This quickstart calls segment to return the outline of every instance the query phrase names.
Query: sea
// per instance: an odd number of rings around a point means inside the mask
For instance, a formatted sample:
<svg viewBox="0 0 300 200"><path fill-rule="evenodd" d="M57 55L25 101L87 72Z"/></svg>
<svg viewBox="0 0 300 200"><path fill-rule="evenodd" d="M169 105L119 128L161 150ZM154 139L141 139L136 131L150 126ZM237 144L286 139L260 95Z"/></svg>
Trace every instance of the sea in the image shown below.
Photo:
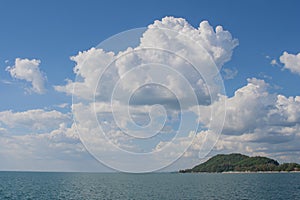
<svg viewBox="0 0 300 200"><path fill-rule="evenodd" d="M0 199L27 199L47 200L60 199L123 199L154 199L161 200L188 199L229 199L255 199L259 200L264 199L274 199L278 200L283 199L293 199L300 200L300 173L251 173L227 174L217 173L213 174L199 173L186 174L176 173L160 173L138 174L116 173L80 173L46 172L0 172Z"/></svg>

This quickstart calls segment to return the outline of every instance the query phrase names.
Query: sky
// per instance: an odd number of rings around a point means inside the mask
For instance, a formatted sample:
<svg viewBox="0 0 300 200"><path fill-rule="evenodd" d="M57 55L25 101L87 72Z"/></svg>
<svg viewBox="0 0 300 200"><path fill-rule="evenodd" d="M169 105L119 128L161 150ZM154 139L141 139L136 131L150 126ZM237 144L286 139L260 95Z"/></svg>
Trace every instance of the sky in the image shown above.
<svg viewBox="0 0 300 200"><path fill-rule="evenodd" d="M300 96L299 92L300 78L300 28L297 23L300 18L298 1L144 1L32 1L4 1L0 1L0 89L1 93L0 110L0 170L67 171L107 171L116 170L132 172L146 172L160 170L171 171L190 167L216 154L238 152L253 156L258 155L271 157L281 162L300 162Z"/></svg>

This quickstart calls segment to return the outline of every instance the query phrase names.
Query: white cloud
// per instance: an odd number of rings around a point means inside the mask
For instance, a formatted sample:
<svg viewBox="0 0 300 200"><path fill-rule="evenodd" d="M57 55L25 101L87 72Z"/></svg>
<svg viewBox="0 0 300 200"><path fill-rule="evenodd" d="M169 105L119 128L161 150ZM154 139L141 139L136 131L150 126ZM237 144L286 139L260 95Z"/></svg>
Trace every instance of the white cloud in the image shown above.
<svg viewBox="0 0 300 200"><path fill-rule="evenodd" d="M9 85L13 83L12 82L8 80L1 80L2 83L5 84Z"/></svg>
<svg viewBox="0 0 300 200"><path fill-rule="evenodd" d="M194 48L199 44L210 54L216 63L219 68L221 68L223 64L231 59L232 54L233 50L238 44L238 40L232 38L231 33L225 30L224 31L222 26L217 26L214 31L212 26L206 21L202 21L197 29L193 27L183 18L166 17L161 20L156 20L153 24L148 26L148 31L144 33L144 35L141 41L141 46L147 46L172 48L180 48L183 43L172 44L168 43L168 36L160 35L160 37L157 33L157 28L162 29L170 29L178 33L178 35L184 35L192 40L194 44L190 46L189 50Z"/></svg>
<svg viewBox="0 0 300 200"><path fill-rule="evenodd" d="M114 154L118 147L128 152L145 153L152 151L158 152L169 144L169 151L165 151L158 158L155 154L150 161L166 164L174 158L180 155L181 151L193 140L193 144L185 154L183 160L188 157L194 165L199 162L198 154L200 150L205 151L211 147L204 144L208 140L214 141L219 136L217 132L217 123L212 123L211 118L221 124L224 110L227 114L222 135L215 147L214 152L239 152L251 155L265 155L287 161L296 155L290 152L299 151L300 134L300 97L290 97L269 93L269 86L265 81L254 78L248 79L248 83L236 91L231 98L222 94L218 84L211 84L210 80L220 70L224 63L230 60L233 50L238 44L237 40L232 38L231 34L220 26L213 29L207 21L201 22L199 28L194 28L186 20L179 18L167 17L149 25L136 48L129 48L123 52L115 53L95 48L80 52L71 58L76 64L73 71L77 76L77 81L68 80L66 85L54 86L57 91L64 92L74 96L74 103L72 107L76 123L72 123L69 115L57 111L33 110L21 112L4 111L0 113L0 134L6 135L0 138L0 145L8 147L1 149L0 155L35 157L35 159L60 159L84 157L83 148L76 134L78 130L83 143L100 159L110 159L109 165L114 166L118 165L120 169L128 167L128 162L133 160L126 153L120 154ZM151 115L155 126L159 127L164 115L167 114L164 129L144 143L131 135L137 136L144 125L151 124ZM176 140L171 140L175 134L182 116L188 116L188 124ZM139 168L150 167L149 161L145 155L134 164ZM203 130L197 130L198 134L190 130L197 118L202 125ZM205 78L199 76L190 64L180 57L186 58L193 64L200 66L200 71ZM200 103L190 103L193 98L186 83L190 84ZM227 78L232 78L237 74L237 70L223 70ZM32 134L20 134L16 136L11 132L19 129L24 129ZM131 130L133 121L142 126ZM179 100L185 102L179 115ZM156 63L161 63L173 67L174 71ZM149 84L156 81L166 88ZM120 128L133 131L128 134L124 134ZM164 106L165 110L160 110L161 107L154 107L157 104ZM210 101L210 95L215 95L214 101ZM291 62L284 61L285 67L294 65L286 64ZM152 63L153 69L144 65ZM127 98L127 94L132 94L131 99ZM100 127L104 130L105 136L101 132ZM216 70L211 60L216 63ZM141 66L136 70L133 66ZM155 47L156 51L148 50ZM202 114L198 116L197 109ZM112 104L115 109L112 113ZM103 73L102 79L98 77ZM96 98L94 103L94 92ZM67 106L63 103L61 107Z"/></svg>
<svg viewBox="0 0 300 200"><path fill-rule="evenodd" d="M270 63L272 66L278 66L279 65L276 59L272 59Z"/></svg>
<svg viewBox="0 0 300 200"><path fill-rule="evenodd" d="M54 87L58 91L74 95L73 110L76 124L82 139L89 149L102 159L118 150L110 146L107 138L115 145L131 152L140 153L146 153L153 150L160 141L170 141L178 129L183 129L180 133L182 137L190 132L196 125L196 117L190 109L199 103L204 106L216 101L222 90L221 77L217 77L223 64L231 59L233 49L238 45L237 39L233 39L230 33L219 26L214 30L207 21L201 22L198 28L192 27L184 18L165 17L148 26L140 39L140 44L134 48L129 48L122 52L107 52L102 49L92 48L70 58L77 63L73 72L78 76L76 81L69 80L65 85ZM140 158L146 162L157 163L155 164L170 162L174 156L178 156L179 148L173 156L163 160L155 156L147 160L147 156ZM111 159L109 164L116 166L113 162L118 162L118 167L128 167L122 159L131 159L130 155L118 156L118 161ZM147 146L135 137L149 136L148 131L155 131L160 130L157 135L148 140ZM177 125L184 116L186 125L181 126ZM106 140L101 133L100 126L105 132ZM135 165L139 169L148 170L143 166ZM181 107L181 114L177 112ZM121 131L128 131L127 135ZM155 158L157 162L150 162ZM96 101L94 106L94 96ZM151 168L152 164L147 166Z"/></svg>
<svg viewBox="0 0 300 200"><path fill-rule="evenodd" d="M10 72L10 75L14 78L22 80L29 82L32 86L31 90L37 93L41 94L45 92L45 83L46 79L42 72L40 71L39 66L41 62L40 60L34 59L30 60L28 59L24 59L16 58L14 66L10 66L5 69Z"/></svg>
<svg viewBox="0 0 300 200"><path fill-rule="evenodd" d="M300 75L300 53L297 54L297 55L286 53L288 52L284 52L283 55L281 55L279 59L280 59L280 62L284 64L284 69L288 69L289 70L293 73Z"/></svg>
<svg viewBox="0 0 300 200"><path fill-rule="evenodd" d="M254 78L251 79L248 79L248 83L245 87L240 88L235 92L233 97L222 96L219 100L208 106L204 106L200 105L199 108L201 114L199 118L200 123L211 129L214 129L214 124L211 124L211 118L217 118L216 122L222 122L221 115L226 110L226 116L224 124L222 134L240 134L251 130L257 126L258 124L263 123L259 117L260 116L265 115L265 108L266 108L275 101L274 97L267 92L268 84L261 80ZM215 112L211 113L213 109ZM225 100L226 104L223 104ZM191 109L195 111L195 108Z"/></svg>
<svg viewBox="0 0 300 200"><path fill-rule="evenodd" d="M208 79L213 73L214 75L219 72L207 63L212 63L207 56L210 55L220 69L224 63L230 60L233 50L238 44L237 39L233 39L230 33L219 26L214 31L207 21L201 22L199 28L192 27L186 20L181 18L166 17L159 21L155 21L151 26L150 24L140 40L140 45L134 49L130 48L123 52L116 54L112 52L106 52L102 49L91 48L90 50L84 51L70 58L77 63L74 69L74 73L81 79L74 82L69 79L65 86L55 86L55 90L74 95L79 98L92 99L97 86L99 75L105 72L100 81L102 81L98 88L101 92L98 97L104 100L109 100L111 96L111 92L117 81L127 72L137 66L152 63L160 63L172 67L185 77L197 91L201 98L206 99L204 91L208 88L196 86L201 76L197 75L197 71L193 70L193 66L178 56L183 57L192 63L200 67L201 75ZM137 86L153 81L151 75L149 75L149 68L145 67L125 75L127 80L122 82L122 86L125 92L129 92ZM181 88L183 83L179 79L175 81L173 80L163 82L169 87L176 87L177 91L182 90L181 94L185 94L185 88ZM117 59L110 67L107 71L104 71L109 63L115 59ZM158 73L154 75L162 78L156 78L161 79L166 75ZM147 50L142 50L146 48L155 48L155 51ZM73 94L73 88L77 93ZM213 93L212 88L210 92Z"/></svg>
<svg viewBox="0 0 300 200"><path fill-rule="evenodd" d="M248 80L248 85L238 89L232 97L226 97L226 117L222 133L226 135L239 135L251 133L260 129L267 127L278 128L295 126L300 123L300 96L292 97L286 97L283 95L269 93L269 86L265 81L254 78ZM210 116L208 113L210 107L224 107L223 101L222 103L216 102L209 106L200 106L200 111L202 115L199 120L208 127L210 120ZM215 108L215 110L222 109L220 108Z"/></svg>
<svg viewBox="0 0 300 200"><path fill-rule="evenodd" d="M238 72L239 71L235 68L231 69L227 68L223 68L222 70L224 79L227 80L233 79L237 76Z"/></svg>
<svg viewBox="0 0 300 200"><path fill-rule="evenodd" d="M34 110L29 110L22 112L14 112L10 110L0 112L0 125L5 126L11 129L15 129L15 134L18 133L23 133L27 131L35 133L39 132L43 132L56 129L57 128L61 126L61 124L70 124L71 120L69 114L65 114L55 110L49 111L44 110L40 109L36 109Z"/></svg>
<svg viewBox="0 0 300 200"><path fill-rule="evenodd" d="M248 80L248 85L238 89L232 97L226 97L226 117L221 137L215 147L213 154L220 153L225 153L238 152L253 155L263 155L272 157L278 159L282 162L300 162L299 158L295 157L295 152L299 152L300 134L300 96L289 97L279 94L273 94L269 92L269 85L264 81L253 78ZM215 107L214 110L223 109L224 103L216 102L209 106L200 106L200 113L202 114L199 119L204 125L210 128L208 137L217 137L213 126L210 126L210 111L209 107ZM201 148L200 142L192 145L186 155L196 156ZM207 131L200 131L196 137L202 141L204 136ZM218 117L218 113L215 113L214 117Z"/></svg>
<svg viewBox="0 0 300 200"><path fill-rule="evenodd" d="M69 103L61 103L63 104L54 105L57 107L61 108L65 108L69 107Z"/></svg>
<svg viewBox="0 0 300 200"><path fill-rule="evenodd" d="M0 166L1 170L35 170L42 171L40 170L49 171L99 171L108 170L105 168L100 166L98 162L93 159L87 152L79 139L75 129L72 127L68 128L62 125L60 127L47 133L39 134L13 135L12 133L0 137L0 157L1 161Z"/></svg>
<svg viewBox="0 0 300 200"><path fill-rule="evenodd" d="M94 92L96 88L99 76L106 67L113 59L115 55L111 52L106 52L101 49L92 48L87 51L79 52L77 56L72 56L71 59L77 63L73 70L76 75L82 79L75 82L69 80L65 86L54 86L55 90L69 94L73 94L73 91L76 90L76 94L74 95L84 99L92 99L94 96ZM109 87L109 84L106 85Z"/></svg>
<svg viewBox="0 0 300 200"><path fill-rule="evenodd" d="M79 139L75 125L70 118L69 114L64 114L55 110L49 111L39 109L35 110L30 110L22 112L2 111L0 115L0 170L19 170L72 171L107 171L108 169L101 166L87 152Z"/></svg>
<svg viewBox="0 0 300 200"><path fill-rule="evenodd" d="M124 135L118 128L111 110L110 98L115 85L120 84L117 93L118 98L114 100L117 110L116 115L120 120L121 126L126 127L132 119L139 122L147 119L151 105L157 103L164 106L173 104L175 99L184 100L187 93L187 89L179 77L164 72L162 66L157 66L158 71L152 70L146 67L141 67L137 70L133 67L149 63L163 63L174 68L189 81L190 85L195 89L198 99L203 100L200 106L190 105L183 110L195 111L197 106L200 110L199 122L209 130L203 130L198 133L191 147L184 156L191 158L198 162L198 154L200 149L205 152L209 146L204 145L204 141L212 141L218 138L217 130L217 123L212 123L210 119L215 118L217 122L222 122L222 113L226 110L226 117L221 138L215 148L215 152L239 152L254 155L269 155L281 158L291 158L289 152L298 148L294 139L299 142L299 97L286 97L282 95L273 94L269 92L269 86L265 81L254 78L248 79L247 85L238 89L232 97L221 95L213 102L205 101L211 93L217 95L220 90L213 90L216 85L208 85L207 80L194 76L195 73L185 61L165 52L155 51L141 51L145 48L168 49L200 66L207 61L205 55L209 54L219 69L231 58L232 51L238 43L228 31L224 31L222 27L217 27L215 31L206 21L201 23L198 29L194 28L183 19L167 17L159 21L155 21L144 33L139 46L134 49L130 48L123 52L118 53L106 52L101 49L91 49L71 58L76 62L75 73L81 76L82 80L75 82L70 81L64 86L56 86L57 90L72 94L73 85L77 88L75 95L78 101L74 105L78 111L75 116L79 130L94 151L102 155L111 154L112 150L104 139L97 133L98 127L97 119L91 117L95 111L102 127L107 130L106 135L114 144L129 151L139 152L148 151L146 147L142 146L130 137ZM179 155L181 149L191 141L193 136L188 130L185 135L181 135L177 140L170 143L168 139L160 135L160 139L146 145L151 146L156 152L168 143L172 151L165 152L160 159ZM163 90L159 90L155 87L145 87L144 90L136 91L137 87L153 81L153 77L165 77L161 83L172 91L177 92L175 96ZM124 96L135 90L130 107L124 103ZM232 78L237 74L237 70L224 69L225 77ZM214 72L209 65L200 70L205 76ZM96 91L96 105L94 110L90 100L93 98L94 91ZM282 146L286 145L290 148L282 151L274 147L274 144ZM171 115L175 115L176 105L166 111ZM99 74L105 72L97 89L96 88ZM118 59L105 71L105 66L118 57ZM171 125L168 130L169 136L176 129ZM124 114L126 109L130 110L131 118ZM87 104L79 104L81 98L87 100ZM175 117L169 122L179 120ZM126 74L131 70L132 74ZM201 54L203 58L198 59ZM223 105L226 100L226 107ZM161 30L171 30L170 32ZM193 42L189 42L189 37ZM151 77L151 73L156 75Z"/></svg>

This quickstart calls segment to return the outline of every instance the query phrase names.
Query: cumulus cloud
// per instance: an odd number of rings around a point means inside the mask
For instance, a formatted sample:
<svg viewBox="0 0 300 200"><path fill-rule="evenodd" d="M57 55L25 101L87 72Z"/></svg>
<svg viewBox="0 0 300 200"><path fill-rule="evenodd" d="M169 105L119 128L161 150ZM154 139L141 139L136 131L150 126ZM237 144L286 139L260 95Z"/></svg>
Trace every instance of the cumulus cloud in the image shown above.
<svg viewBox="0 0 300 200"><path fill-rule="evenodd" d="M246 85L236 90L233 96L229 97L222 93L221 82L214 82L221 69L225 79L233 79L238 73L236 69L222 69L223 64L230 60L234 49L238 44L238 40L232 38L231 34L220 26L214 28L206 21L201 22L198 28L193 27L183 18L166 17L149 25L143 34L138 45L119 52L110 52L100 48L91 48L70 58L75 62L74 73L77 77L76 81L68 80L66 84L53 87L58 91L74 96L72 107L75 123L72 122L69 115L55 110L49 111L40 109L21 112L5 111L0 112L0 144L7 147L0 150L2 160L5 156L16 157L29 157L33 160L50 159L82 158L86 156L77 132L86 148L98 159L112 167L118 166L120 170L130 170L129 164L133 161L137 171L147 170L168 165L191 145L180 160L184 162L181 169L199 163L199 154L210 151L214 143L219 139L214 149L214 153L222 153L239 152L251 155L263 155L273 157L282 161L288 161L292 158L297 159L294 152L299 152L300 132L300 96L288 97L270 92L269 84L257 78L249 78ZM45 90L39 85L45 81L38 68L40 61L16 59L16 65L7 69L12 76L32 83L32 87L36 92ZM297 56L285 53L279 59L288 69L297 74ZM217 133L225 117L221 136ZM35 71L30 73L23 73L22 68ZM40 81L33 81L35 76L41 76ZM196 122L200 122L200 127L193 129ZM138 160L132 157L139 153ZM178 125L185 119L184 126ZM63 109L67 104L58 105ZM22 134L24 130L31 134ZM278 64L276 60L270 64ZM149 157L148 152L154 153ZM19 67L24 65L32 67Z"/></svg>
<svg viewBox="0 0 300 200"><path fill-rule="evenodd" d="M124 73L136 66L152 63L161 63L172 67L177 70L195 86L201 77L197 76L191 65L181 58L184 58L200 67L203 76L218 72L206 63L212 63L207 56L210 56L220 69L224 63L230 60L233 50L238 44L238 40L232 38L230 33L219 26L214 30L207 21L201 22L198 29L193 27L183 18L165 17L161 21L157 20L147 28L140 40L139 46L133 49L129 48L123 52L115 53L106 51L102 49L91 48L90 50L84 51L75 56L71 57L71 60L75 61L74 73L81 79L75 82L68 80L67 84L63 86L55 86L55 90L80 97L81 98L92 98L97 85L99 76L102 75L103 84L99 86L101 90L101 97L105 100L109 99L111 91L116 83ZM146 84L150 77L146 67L136 72L131 74L131 76L127 74L128 81L123 83L124 89L130 90L136 85ZM175 87L181 86L179 80L168 83L168 86L173 87L169 84L174 84L179 82ZM114 59L118 59L112 65L108 71L106 68ZM146 48L155 48L155 51L147 50L143 50ZM206 89L202 87L194 87L200 90ZM73 87L77 92L73 95ZM172 52L168 54L165 50ZM155 75L161 76L159 73Z"/></svg>
<svg viewBox="0 0 300 200"><path fill-rule="evenodd" d="M1 111L0 114L0 125L10 128L15 130L15 134L17 133L21 133L27 131L32 132L30 133L46 132L50 130L53 130L59 127L63 124L70 124L71 120L71 119L69 114L65 114L55 110L48 111L41 109L36 109L32 110L29 110L21 112L14 112L10 110L6 111Z"/></svg>
<svg viewBox="0 0 300 200"><path fill-rule="evenodd" d="M218 129L225 116L221 113L227 112L220 138L215 147L214 152L239 152L251 155L267 155L287 162L293 156L291 152L299 150L300 134L300 97L287 97L283 95L270 93L269 86L265 81L255 78L249 78L246 85L240 88L230 97L223 94L219 82L213 82L224 64L231 59L233 49L238 45L238 41L232 38L231 34L220 26L214 28L206 21L201 22L198 28L193 27L185 19L179 18L167 17L150 24L143 34L137 47L127 49L120 52L108 52L104 49L94 48L81 52L70 58L75 62L74 73L77 77L76 81L68 80L65 85L54 86L55 90L74 96L73 108L75 123L71 124L69 115L56 111L34 110L23 112L4 111L0 113L1 134L7 135L8 129L18 123L18 129L25 128L36 134L17 136L16 141L21 144L15 148L23 148L22 143L27 144L28 152L32 152L39 157L46 154L38 153L37 149L41 148L39 144L48 148L68 154L76 155L83 150L78 138L74 133L78 131L83 142L97 159L110 162L104 164L114 167L118 165L120 170L128 169L129 162L134 160L125 152L140 154L138 161L134 164L138 170L152 169L149 161L153 163L160 163L167 166L172 159L178 157L192 141L192 145L184 155L183 160L188 157L194 165L199 162L199 151L206 152L210 151L211 146L205 145L206 141L215 141L219 138ZM237 74L237 70L223 69L225 78L231 79ZM279 60L288 68L295 65L296 61L291 61L285 57ZM187 122L182 128L178 125L185 116ZM201 123L199 129L193 130L195 122ZM119 148L126 150L119 154L115 154ZM14 141L11 137L1 142ZM156 135L152 136L150 131L158 131ZM147 157L149 152L153 152L152 158ZM142 141L147 135L152 137ZM168 145L168 151L162 150ZM53 127L49 131L46 127ZM201 72L200 75L195 67ZM171 140L176 136L176 140Z"/></svg>
<svg viewBox="0 0 300 200"><path fill-rule="evenodd" d="M160 141L171 141L178 130L182 137L189 134L190 130L197 124L195 115L191 108L199 104L206 106L217 100L220 94L224 93L223 86L219 71L225 63L231 59L233 50L238 44L238 40L233 38L229 32L218 26L214 29L207 21L202 21L197 29L191 25L183 18L166 17L161 20L157 20L146 28L140 39L140 43L135 47L128 47L125 51L115 52L109 52L101 48L94 48L81 52L71 58L76 64L73 71L77 76L76 81L68 80L66 84L53 87L58 91L73 95L74 99L72 108L78 129L86 145L99 155L110 154L117 149L106 147L107 142L100 133L99 126L105 131L105 136L115 145L123 148L131 152L146 153L153 150ZM158 133L149 139L146 145L139 139L149 135L151 131ZM178 125L183 118L187 118L183 126ZM168 162L170 159L160 160L160 162ZM140 158L148 162L146 158ZM111 161L118 162L121 167L120 161Z"/></svg>
<svg viewBox="0 0 300 200"><path fill-rule="evenodd" d="M280 62L284 64L284 69L288 69L289 70L293 73L300 75L300 53L296 54L298 55L290 54L288 52L284 52L280 57Z"/></svg>
<svg viewBox="0 0 300 200"><path fill-rule="evenodd" d="M19 170L51 170L66 171L73 170L78 171L97 170L97 163L86 151L79 138L74 124L69 114L65 114L55 110L48 111L40 109L30 110L21 112L5 111L0 112L0 158L2 161L0 164L0 169Z"/></svg>
<svg viewBox="0 0 300 200"><path fill-rule="evenodd" d="M5 69L10 73L12 77L17 79L24 80L30 83L31 85L31 89L32 91L37 93L42 94L45 92L45 83L46 79L42 72L40 71L39 66L41 62L40 60L34 59L31 60L27 59L16 58L14 66L10 66Z"/></svg>
<svg viewBox="0 0 300 200"><path fill-rule="evenodd" d="M1 137L0 138L0 144L2 148L0 148L0 158L2 161L0 164L0 169L13 170L29 170L62 171L91 171L99 170L99 165L87 152L79 139L75 129L72 127L69 128L64 125L60 125L59 127L49 132L38 134L35 133L22 135L14 135L13 131Z"/></svg>
<svg viewBox="0 0 300 200"><path fill-rule="evenodd" d="M214 154L219 153L224 153L239 152L251 155L263 155L273 157L283 162L296 161L300 161L293 153L299 151L300 134L299 130L300 126L300 96L289 97L279 94L274 94L269 92L269 86L265 81L254 78L250 78L245 86L238 89L232 97L223 96L226 100L226 116L221 135L214 149ZM196 137L201 141L205 140L205 134L209 133L208 137L217 137L214 128L210 122L209 107L215 107L216 112L224 107L224 103L216 102L208 106L200 106L200 112L203 116L198 120L202 123L211 128L207 131L205 130L198 132ZM196 156L201 148L198 142L192 145L186 155ZM217 112L214 117L219 117Z"/></svg>
<svg viewBox="0 0 300 200"><path fill-rule="evenodd" d="M300 96L292 97L288 97L278 94L273 94L269 92L269 85L263 80L253 78L248 80L248 85L238 89L232 97L224 97L226 100L226 117L222 133L226 135L241 135L251 133L265 127L271 127L275 128L286 127L293 127L300 123ZM223 103L216 102L213 104L206 107L200 106L200 110L206 117L198 118L202 123L208 125L210 120L209 115L205 113L209 107L224 107ZM218 111L218 108L214 109Z"/></svg>
<svg viewBox="0 0 300 200"><path fill-rule="evenodd" d="M182 48L185 41L177 41L177 43L173 44L168 43L168 35L160 34L158 30L165 29L174 31L173 35L176 31L178 38L181 34L191 39L195 43L188 47L190 47L188 51L194 48L197 44L202 46L212 57L216 63L219 68L221 68L223 64L231 59L232 54L233 50L238 44L238 40L232 38L231 33L225 30L224 31L222 26L216 26L215 31L208 21L202 21L197 29L193 27L183 18L166 17L161 20L157 20L152 24L148 26L148 30L146 31L141 39L141 46L166 48L179 49L183 50Z"/></svg>
<svg viewBox="0 0 300 200"><path fill-rule="evenodd" d="M198 156L200 151L206 152L210 150L210 146L205 145L205 141L217 140L219 136L217 130L224 117L222 113L226 112L222 135L215 147L215 152L239 152L251 155L264 155L274 157L280 160L291 158L291 151L297 150L299 139L299 97L289 97L269 92L269 84L262 80L255 78L247 79L248 83L236 91L231 98L221 93L218 85L211 81L214 73L219 73L224 63L230 60L234 48L238 45L238 41L232 38L231 34L220 26L213 29L207 21L201 22L198 28L194 28L186 20L179 18L167 17L150 24L143 34L137 47L128 49L122 52L107 52L102 49L93 48L72 57L76 64L73 72L80 78L75 82L69 80L66 85L56 86L55 89L75 96L73 108L78 129L84 141L96 154L111 155L113 150L106 139L115 145L131 152L143 153L151 151L158 152L169 144L169 151L163 153L158 161L179 155L181 150L192 141L192 145L182 158L194 158L194 161L199 162ZM129 135L123 133L131 129L133 136L138 129L132 129L132 121L145 126L151 117L151 106L156 104L164 105L167 112L167 119L165 129L168 134L159 133L145 144ZM184 81L181 76L185 78L193 89L198 100L197 104L186 104L186 107L181 107L181 112L189 116L191 127L196 116L201 125L200 130L196 133L187 128L175 141L170 141L177 129L176 125L181 119L178 110L180 102L190 102L191 99ZM234 69L224 69L223 73L227 79L234 78L238 72ZM181 75L177 75L156 63L163 63L175 69ZM191 65L199 66L202 74L198 75ZM105 132L105 137L99 133L99 124ZM149 84L156 81L165 88ZM128 161L125 155L121 159L124 164ZM285 67L290 66L282 57L280 62L285 62ZM116 112L112 112L111 105L115 106ZM212 60L216 68L211 64L204 65L204 63L211 63ZM210 102L211 95L217 97ZM175 54L160 50L167 49ZM127 99L127 94L132 94L131 98ZM112 160L112 165L118 161ZM140 66L137 70L133 67ZM114 120L119 119L119 124ZM181 58L187 58L188 62ZM142 163L148 163L145 159ZM147 66L150 62L152 67ZM275 145L281 147L276 149ZM194 112L194 117L190 113ZM199 113L195 112L199 109Z"/></svg>

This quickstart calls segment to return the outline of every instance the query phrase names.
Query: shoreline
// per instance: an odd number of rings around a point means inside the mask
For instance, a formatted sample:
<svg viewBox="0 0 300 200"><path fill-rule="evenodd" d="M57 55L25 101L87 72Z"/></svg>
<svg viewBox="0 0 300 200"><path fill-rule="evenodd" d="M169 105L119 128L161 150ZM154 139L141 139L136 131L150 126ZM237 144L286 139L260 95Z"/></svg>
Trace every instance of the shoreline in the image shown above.
<svg viewBox="0 0 300 200"><path fill-rule="evenodd" d="M227 174L237 174L239 173L246 174L250 173L248 174L253 173L300 173L300 171L256 171L258 172L250 171L243 171L245 172L241 171L230 171L226 172L222 172L220 173Z"/></svg>
<svg viewBox="0 0 300 200"><path fill-rule="evenodd" d="M300 171L255 171L257 172L253 171L229 171L225 172L179 172L177 173L188 174L194 174L192 173L199 174L274 174L281 173L279 174L286 173L300 173Z"/></svg>

